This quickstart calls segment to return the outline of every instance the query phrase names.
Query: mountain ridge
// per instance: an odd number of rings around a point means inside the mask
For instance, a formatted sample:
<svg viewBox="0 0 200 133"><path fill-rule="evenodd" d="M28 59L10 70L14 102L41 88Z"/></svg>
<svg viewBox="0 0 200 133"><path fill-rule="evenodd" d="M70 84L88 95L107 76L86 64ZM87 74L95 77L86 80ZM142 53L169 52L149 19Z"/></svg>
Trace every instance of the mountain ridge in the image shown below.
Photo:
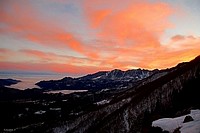
<svg viewBox="0 0 200 133"><path fill-rule="evenodd" d="M93 90L110 89L122 87L126 87L129 85L127 84L133 83L140 80L145 78L159 71L160 70L154 69L156 70L135 69L124 71L117 69L115 69L111 71L101 71L91 74L86 75L81 77L75 78L70 77L66 77L60 80L53 80L45 81L41 81L35 84L37 85L41 88L45 90L66 90L64 89L75 90Z"/></svg>

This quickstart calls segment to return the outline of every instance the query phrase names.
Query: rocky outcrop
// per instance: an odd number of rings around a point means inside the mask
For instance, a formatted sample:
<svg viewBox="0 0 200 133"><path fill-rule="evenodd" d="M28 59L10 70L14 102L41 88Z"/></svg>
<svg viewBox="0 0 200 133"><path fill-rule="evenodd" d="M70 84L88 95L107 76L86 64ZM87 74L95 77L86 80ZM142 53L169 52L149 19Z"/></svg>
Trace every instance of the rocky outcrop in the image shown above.
<svg viewBox="0 0 200 133"><path fill-rule="evenodd" d="M189 122L195 120L190 116L186 116L183 122L184 123Z"/></svg>
<svg viewBox="0 0 200 133"><path fill-rule="evenodd" d="M120 133L124 132L128 133L141 132L141 128L144 118L146 114L152 113L158 108L164 110L170 108L173 104L173 100L175 95L181 93L185 87L187 83L193 80L200 78L200 57L197 58L188 63L184 63L177 66L169 70L157 75L155 78L151 77L145 81L143 81L143 85L139 85L138 87L128 90L122 94L116 96L108 103L99 107L99 108L83 115L75 119L68 121L63 122L56 125L50 130L53 132L102 132L107 133L105 132L113 133L120 132Z"/></svg>

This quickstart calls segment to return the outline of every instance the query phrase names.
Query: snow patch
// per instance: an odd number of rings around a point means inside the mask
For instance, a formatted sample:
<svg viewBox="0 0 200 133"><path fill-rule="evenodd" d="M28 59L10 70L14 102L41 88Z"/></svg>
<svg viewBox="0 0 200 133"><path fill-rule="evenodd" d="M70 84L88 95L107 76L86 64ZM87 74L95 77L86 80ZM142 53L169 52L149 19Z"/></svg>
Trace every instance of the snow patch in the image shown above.
<svg viewBox="0 0 200 133"><path fill-rule="evenodd" d="M184 119L187 115L186 115L174 118L165 118L159 119L155 121L153 121L152 126L154 127L158 127L163 128L161 129L171 132L169 133L173 133L173 132L176 128L181 127L180 129L181 133L200 133L200 110L191 110L190 114L187 114L190 116L194 119L194 121L190 121L190 122L183 123Z"/></svg>
<svg viewBox="0 0 200 133"><path fill-rule="evenodd" d="M125 127L127 132L129 132L130 127L128 119L128 110L125 110L124 117L124 121Z"/></svg>
<svg viewBox="0 0 200 133"><path fill-rule="evenodd" d="M96 80L101 78L103 76L99 76L94 78L91 80Z"/></svg>
<svg viewBox="0 0 200 133"><path fill-rule="evenodd" d="M37 114L38 115L46 113L46 111L43 111L41 110L36 112L33 114Z"/></svg>
<svg viewBox="0 0 200 133"><path fill-rule="evenodd" d="M100 101L93 104L99 105L103 105L106 104L110 102L109 100L104 100Z"/></svg>
<svg viewBox="0 0 200 133"><path fill-rule="evenodd" d="M50 110L56 111L60 111L62 109L60 108L50 108Z"/></svg>

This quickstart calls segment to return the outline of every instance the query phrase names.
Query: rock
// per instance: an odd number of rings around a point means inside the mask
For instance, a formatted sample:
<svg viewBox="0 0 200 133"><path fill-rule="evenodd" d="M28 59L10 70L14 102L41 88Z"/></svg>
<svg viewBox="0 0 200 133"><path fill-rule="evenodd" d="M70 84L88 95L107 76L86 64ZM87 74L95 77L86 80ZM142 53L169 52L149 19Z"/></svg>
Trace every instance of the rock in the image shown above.
<svg viewBox="0 0 200 133"><path fill-rule="evenodd" d="M170 133L168 131L164 131L159 127L151 127L150 131L147 133Z"/></svg>
<svg viewBox="0 0 200 133"><path fill-rule="evenodd" d="M191 116L187 115L189 116L186 116L183 122L184 123L189 122L194 120Z"/></svg>
<svg viewBox="0 0 200 133"><path fill-rule="evenodd" d="M173 133L182 133L180 131L180 127L176 128L178 129L175 129Z"/></svg>

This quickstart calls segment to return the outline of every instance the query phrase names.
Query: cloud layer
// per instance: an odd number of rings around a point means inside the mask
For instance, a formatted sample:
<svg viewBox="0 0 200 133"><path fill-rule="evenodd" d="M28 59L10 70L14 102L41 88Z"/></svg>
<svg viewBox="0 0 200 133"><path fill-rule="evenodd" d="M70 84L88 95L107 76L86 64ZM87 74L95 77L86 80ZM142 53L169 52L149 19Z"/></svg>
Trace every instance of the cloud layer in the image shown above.
<svg viewBox="0 0 200 133"><path fill-rule="evenodd" d="M47 50L21 48L20 50L15 50L11 49L13 44L6 48L0 47L0 70L19 70L42 71L47 71L82 74L102 70L109 70L117 68L121 69L142 68L150 69L171 67L182 61L187 61L192 59L199 54L200 48L200 37L191 35L181 35L180 33L168 39L169 41L164 44L160 41L166 30L172 29L176 26L170 19L177 11L169 4L162 2L136 1L125 1L123 4L119 1L113 1L97 0L91 1L87 0L81 1L46 1L39 3L44 6L39 6L38 1L26 0L13 1L9 0L2 0L0 3L0 34L14 39L24 40L35 44L44 46L46 49L51 48L66 52L66 54L55 52L47 52ZM70 55L71 51L76 54ZM81 27L79 30L77 27ZM79 9L78 11L74 9Z"/></svg>

